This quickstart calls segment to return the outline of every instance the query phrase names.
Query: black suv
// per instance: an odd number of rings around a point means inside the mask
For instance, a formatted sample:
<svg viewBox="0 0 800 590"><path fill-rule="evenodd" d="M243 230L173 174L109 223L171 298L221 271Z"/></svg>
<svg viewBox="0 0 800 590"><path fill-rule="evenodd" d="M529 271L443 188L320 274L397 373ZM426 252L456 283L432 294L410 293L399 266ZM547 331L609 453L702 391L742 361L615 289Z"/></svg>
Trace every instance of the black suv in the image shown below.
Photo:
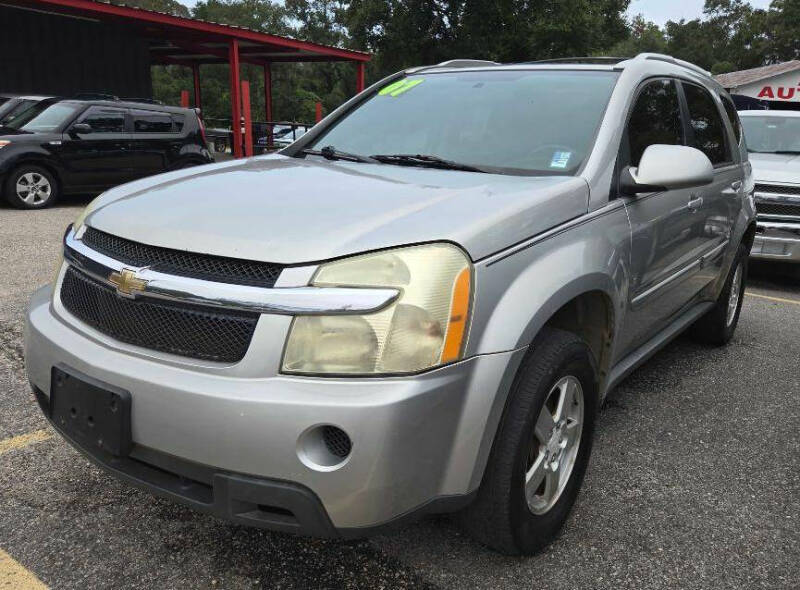
<svg viewBox="0 0 800 590"><path fill-rule="evenodd" d="M0 127L0 189L8 202L19 208L43 208L53 203L61 193L96 193L119 184L166 171L214 162L207 148L202 123L195 111L190 109L124 101L45 99L17 116L7 120Z"/></svg>

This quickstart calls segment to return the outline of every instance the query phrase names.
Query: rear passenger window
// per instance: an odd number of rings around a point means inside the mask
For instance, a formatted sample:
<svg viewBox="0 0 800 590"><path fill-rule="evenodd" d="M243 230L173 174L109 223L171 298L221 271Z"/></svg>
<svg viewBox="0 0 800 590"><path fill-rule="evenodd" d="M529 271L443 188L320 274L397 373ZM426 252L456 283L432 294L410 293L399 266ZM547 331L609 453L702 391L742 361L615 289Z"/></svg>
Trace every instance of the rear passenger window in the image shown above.
<svg viewBox="0 0 800 590"><path fill-rule="evenodd" d="M690 123L694 137L693 146L705 153L713 164L721 164L730 160L726 147L724 126L718 109L710 93L703 88L692 84L683 84L689 111Z"/></svg>
<svg viewBox="0 0 800 590"><path fill-rule="evenodd" d="M173 130L173 122L172 118L169 114L151 111L133 111L134 133L171 133Z"/></svg>
<svg viewBox="0 0 800 590"><path fill-rule="evenodd" d="M732 100L727 95L719 95L722 102L733 129L737 145L741 145L742 128L738 113Z"/></svg>
<svg viewBox="0 0 800 590"><path fill-rule="evenodd" d="M677 89L675 83L670 80L659 80L651 82L644 86L637 99L629 120L623 151L627 148L628 154L623 154L623 162L628 162L633 166L638 166L641 157L647 147L654 144L683 145L683 130L681 120L681 112Z"/></svg>

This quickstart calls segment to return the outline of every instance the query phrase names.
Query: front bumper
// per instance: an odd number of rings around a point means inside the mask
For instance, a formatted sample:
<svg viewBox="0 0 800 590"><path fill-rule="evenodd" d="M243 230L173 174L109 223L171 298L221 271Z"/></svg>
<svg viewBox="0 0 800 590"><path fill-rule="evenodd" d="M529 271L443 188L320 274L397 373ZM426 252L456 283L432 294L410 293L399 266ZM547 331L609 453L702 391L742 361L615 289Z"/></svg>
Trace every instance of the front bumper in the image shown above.
<svg viewBox="0 0 800 590"><path fill-rule="evenodd" d="M37 290L31 301L26 328L26 359L28 376L44 410L48 407L51 367L61 363L92 378L129 391L132 397L131 428L134 448L128 458L101 457L91 449L81 449L100 464L133 483L217 515L251 525L321 535L342 534L355 537L420 509L437 510L459 507L479 485L507 392L525 349L476 357L414 377L354 379L326 379L278 375L257 377L232 370L215 373L129 351L95 336L51 302L51 288ZM349 433L353 450L344 462L332 468L312 464L304 453L303 436L312 427L331 423ZM287 511L297 518L287 524Z"/></svg>
<svg viewBox="0 0 800 590"><path fill-rule="evenodd" d="M758 220L757 225L757 231L750 256L757 259L800 263L800 223Z"/></svg>

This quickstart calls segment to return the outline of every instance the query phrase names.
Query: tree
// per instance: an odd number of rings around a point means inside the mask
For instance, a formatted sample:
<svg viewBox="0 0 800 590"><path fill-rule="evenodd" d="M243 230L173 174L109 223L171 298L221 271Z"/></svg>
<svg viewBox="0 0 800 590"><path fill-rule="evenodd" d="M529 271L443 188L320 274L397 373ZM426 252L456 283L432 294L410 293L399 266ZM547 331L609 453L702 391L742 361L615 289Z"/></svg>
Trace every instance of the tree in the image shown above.
<svg viewBox="0 0 800 590"><path fill-rule="evenodd" d="M620 57L632 57L638 54L647 52L662 53L666 53L666 39L665 34L659 26L652 22L646 21L641 14L635 17L630 25L629 31L629 36L625 39L613 45L607 52L608 55Z"/></svg>

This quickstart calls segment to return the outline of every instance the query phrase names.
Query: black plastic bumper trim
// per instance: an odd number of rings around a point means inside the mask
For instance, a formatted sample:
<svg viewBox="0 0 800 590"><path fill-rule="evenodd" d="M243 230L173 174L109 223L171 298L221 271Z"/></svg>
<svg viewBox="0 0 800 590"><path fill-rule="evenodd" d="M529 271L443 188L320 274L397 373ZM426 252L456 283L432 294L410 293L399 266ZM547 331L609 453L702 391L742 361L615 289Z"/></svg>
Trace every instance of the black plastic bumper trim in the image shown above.
<svg viewBox="0 0 800 590"><path fill-rule="evenodd" d="M86 447L64 433L50 418L49 398L32 384L33 392L42 411L52 426L63 438L94 463L114 476L143 490L237 524L313 537L355 539L385 533L426 515L459 511L468 505L477 494L477 490L469 494L437 497L392 519L372 526L335 528L322 503L313 491L300 484L273 479L261 478L222 470L183 459L134 443L128 457L117 457L96 447Z"/></svg>

